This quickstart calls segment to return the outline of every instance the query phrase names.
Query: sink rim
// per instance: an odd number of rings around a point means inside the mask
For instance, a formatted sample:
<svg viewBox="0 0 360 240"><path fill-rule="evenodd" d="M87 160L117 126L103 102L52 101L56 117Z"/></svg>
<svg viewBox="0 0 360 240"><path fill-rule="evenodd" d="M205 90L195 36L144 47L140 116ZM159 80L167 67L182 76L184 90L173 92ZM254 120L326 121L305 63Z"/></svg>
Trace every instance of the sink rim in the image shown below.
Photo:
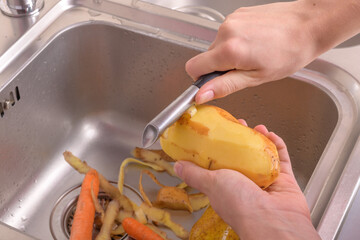
<svg viewBox="0 0 360 240"><path fill-rule="evenodd" d="M359 89L357 80L348 73L337 66L331 64L322 60L317 59L308 66L291 76L292 77L315 85L320 88L333 98L340 110L345 105L345 101L339 101L339 96L342 95L341 100L347 99L347 104L354 107L354 116L340 114L343 113L339 111L339 119L331 138L324 151L304 192L309 204L311 210L317 208L315 215L323 212L326 205L321 207L324 203L314 196L309 199L309 197L314 191L318 192L318 196L325 193L322 198L329 198L332 193L335 186L325 190L322 185L330 179L325 178L319 179L319 171L324 171L325 159L335 158L334 149L335 140L342 142L342 146L337 149L343 149L341 159L348 158L359 134L359 127L353 132L351 128L345 133L338 130L344 125L355 125L359 120L360 98ZM30 62L54 39L62 32L82 24L89 24L89 15L87 11L97 5L93 2L89 3L72 1L60 1L49 13L13 45L4 55L0 57L0 62L5 64L0 70L0 91L8 85L17 74L23 70L29 62ZM122 25L119 25L119 18L115 18L111 15L113 11L105 8L109 6L101 6L101 10L97 9L102 15L92 17L94 23L109 24L116 27L126 28L152 36L159 37L197 49L205 50L209 45L209 36L215 36L216 30L219 24L205 20L198 22L189 23L198 17L191 16L184 21L188 24L193 24L206 29L206 34L202 39L192 38L188 38L178 33L167 30L161 32L162 36L156 36L159 32L159 28L145 25L129 19L122 19ZM144 9L135 8L125 5L119 6L124 11L130 8L135 12L149 11L155 9L156 14L163 12L165 18L169 18L175 11L155 6L147 6L146 3L141 2L141 6L145 6ZM338 160L332 166L328 166L327 169L337 166L342 166L341 170L338 170L338 176L331 181L336 183L347 161L343 160L341 165ZM183 23L178 17L188 15L177 12L175 18L179 23ZM336 76L336 79L320 73L322 71L327 71ZM314 217L315 226L319 222L322 215ZM64 18L64 14L69 17L63 22L59 23L58 19ZM345 91L355 84L358 87L351 91ZM339 82L337 78L344 78L345 82ZM330 84L325 86L323 81ZM40 34L42 39L37 39ZM9 54L13 57L8 58ZM322 79L320 84L319 79Z"/></svg>

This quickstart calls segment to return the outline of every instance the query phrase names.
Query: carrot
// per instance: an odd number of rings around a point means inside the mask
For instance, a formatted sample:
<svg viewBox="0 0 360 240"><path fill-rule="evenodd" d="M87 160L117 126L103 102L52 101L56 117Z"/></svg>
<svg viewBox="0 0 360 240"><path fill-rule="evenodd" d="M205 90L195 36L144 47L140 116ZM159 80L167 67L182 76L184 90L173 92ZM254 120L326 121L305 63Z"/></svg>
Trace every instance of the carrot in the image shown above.
<svg viewBox="0 0 360 240"><path fill-rule="evenodd" d="M126 233L133 238L137 240L163 240L163 238L148 227L134 219L135 218L127 217L129 218L125 218L122 222L122 225Z"/></svg>
<svg viewBox="0 0 360 240"><path fill-rule="evenodd" d="M99 190L99 177L97 171L94 169L90 169L86 174L82 183L81 190L78 200L71 230L70 240L92 240L92 233L95 214L95 208L91 193L91 188L96 197L97 197Z"/></svg>

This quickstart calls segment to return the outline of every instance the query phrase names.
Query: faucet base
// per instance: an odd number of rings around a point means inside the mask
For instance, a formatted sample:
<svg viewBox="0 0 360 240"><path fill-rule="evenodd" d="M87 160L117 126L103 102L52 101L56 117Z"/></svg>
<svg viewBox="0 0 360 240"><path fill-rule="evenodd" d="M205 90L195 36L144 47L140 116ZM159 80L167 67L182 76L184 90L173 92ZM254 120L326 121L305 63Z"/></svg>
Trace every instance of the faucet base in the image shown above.
<svg viewBox="0 0 360 240"><path fill-rule="evenodd" d="M0 8L2 13L8 16L13 17L20 17L33 15L39 13L39 11L43 8L44 4L44 0L36 0L35 5L30 9L32 10L26 9L19 9L13 8L8 5L6 0L0 0Z"/></svg>

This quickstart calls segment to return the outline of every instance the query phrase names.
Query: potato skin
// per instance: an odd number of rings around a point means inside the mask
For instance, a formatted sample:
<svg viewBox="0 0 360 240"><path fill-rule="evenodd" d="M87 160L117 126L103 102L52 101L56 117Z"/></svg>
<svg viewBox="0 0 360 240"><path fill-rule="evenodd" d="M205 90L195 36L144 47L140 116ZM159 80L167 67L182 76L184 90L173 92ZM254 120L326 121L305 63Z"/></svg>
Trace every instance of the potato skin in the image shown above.
<svg viewBox="0 0 360 240"><path fill-rule="evenodd" d="M231 114L220 108L208 105L198 105L196 108L196 113L192 115L186 113L176 122L168 128L160 138L160 143L164 152L175 160L181 160L190 161L204 168L212 170L221 169L231 169L241 172L252 180L262 188L268 187L277 177L280 171L280 164L278 154L276 147L272 141L262 134L254 130L239 123Z"/></svg>
<svg viewBox="0 0 360 240"><path fill-rule="evenodd" d="M201 217L193 226L191 230L189 240L200 240L198 239L205 240L239 240L239 238L232 228L222 220L220 216L215 212L211 206L209 206Z"/></svg>

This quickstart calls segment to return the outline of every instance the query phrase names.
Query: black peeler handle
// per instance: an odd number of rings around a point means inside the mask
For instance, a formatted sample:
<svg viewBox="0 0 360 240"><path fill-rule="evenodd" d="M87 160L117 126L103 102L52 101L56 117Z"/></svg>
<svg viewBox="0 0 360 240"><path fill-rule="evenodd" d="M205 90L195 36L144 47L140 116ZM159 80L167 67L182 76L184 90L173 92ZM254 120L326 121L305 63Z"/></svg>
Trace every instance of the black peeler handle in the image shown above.
<svg viewBox="0 0 360 240"><path fill-rule="evenodd" d="M194 83L192 84L198 87L199 88L200 88L206 83L211 80L228 72L229 71L217 71L210 73L200 76L200 78Z"/></svg>

